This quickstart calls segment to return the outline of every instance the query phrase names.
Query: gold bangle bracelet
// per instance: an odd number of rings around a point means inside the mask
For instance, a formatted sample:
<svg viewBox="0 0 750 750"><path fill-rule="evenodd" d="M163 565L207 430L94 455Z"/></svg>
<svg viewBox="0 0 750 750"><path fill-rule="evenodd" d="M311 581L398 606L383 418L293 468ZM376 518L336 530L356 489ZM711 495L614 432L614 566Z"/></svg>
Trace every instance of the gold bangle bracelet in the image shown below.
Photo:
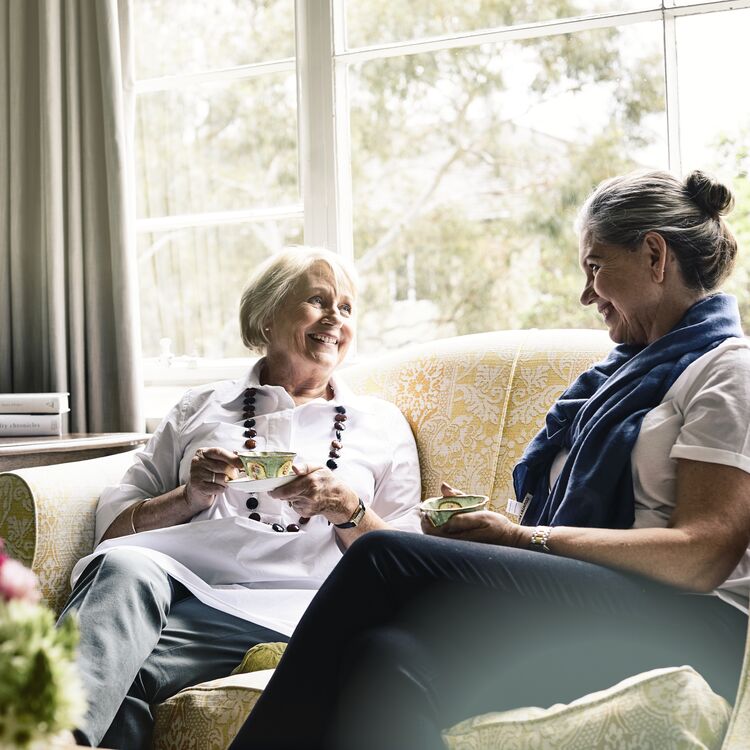
<svg viewBox="0 0 750 750"><path fill-rule="evenodd" d="M131 533L136 535L138 532L135 525L135 515L137 511L147 500L143 499L132 504L132 509L129 517L130 521Z"/></svg>

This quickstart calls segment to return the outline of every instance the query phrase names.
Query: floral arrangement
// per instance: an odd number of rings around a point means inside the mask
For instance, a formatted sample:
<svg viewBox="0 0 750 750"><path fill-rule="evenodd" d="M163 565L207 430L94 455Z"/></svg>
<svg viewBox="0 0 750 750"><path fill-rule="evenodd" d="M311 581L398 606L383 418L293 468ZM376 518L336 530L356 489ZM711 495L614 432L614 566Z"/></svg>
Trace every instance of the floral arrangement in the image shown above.
<svg viewBox="0 0 750 750"><path fill-rule="evenodd" d="M3 542L0 538L0 748L27 748L77 725L85 709L85 701L75 665L75 650L78 639L77 625L73 619L67 619L59 628L55 628L55 617L52 611L41 603L37 578L29 569L5 554Z"/></svg>

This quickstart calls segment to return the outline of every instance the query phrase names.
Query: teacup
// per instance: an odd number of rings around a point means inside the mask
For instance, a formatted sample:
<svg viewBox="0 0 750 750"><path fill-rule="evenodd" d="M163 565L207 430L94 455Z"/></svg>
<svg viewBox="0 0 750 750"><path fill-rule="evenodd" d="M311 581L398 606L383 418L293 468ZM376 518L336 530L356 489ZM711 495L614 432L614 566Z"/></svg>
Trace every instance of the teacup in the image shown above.
<svg viewBox="0 0 750 750"><path fill-rule="evenodd" d="M459 495L457 496L428 498L419 505L419 509L430 521L436 527L443 525L455 514L475 511L484 509L488 503L488 497L483 495Z"/></svg>
<svg viewBox="0 0 750 750"><path fill-rule="evenodd" d="M241 461L248 479L259 480L286 476L292 473L292 463L297 453L291 452L263 451L254 452L241 452L237 454Z"/></svg>

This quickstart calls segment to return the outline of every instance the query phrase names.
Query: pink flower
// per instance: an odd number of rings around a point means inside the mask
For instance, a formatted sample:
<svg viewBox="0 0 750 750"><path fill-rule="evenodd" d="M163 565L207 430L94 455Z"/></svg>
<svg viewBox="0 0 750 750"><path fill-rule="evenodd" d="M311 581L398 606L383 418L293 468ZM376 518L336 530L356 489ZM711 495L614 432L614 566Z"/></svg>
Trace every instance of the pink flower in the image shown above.
<svg viewBox="0 0 750 750"><path fill-rule="evenodd" d="M0 597L6 600L15 599L21 599L33 603L38 602L41 597L38 587L38 578L33 572L17 561L6 557L0 563Z"/></svg>

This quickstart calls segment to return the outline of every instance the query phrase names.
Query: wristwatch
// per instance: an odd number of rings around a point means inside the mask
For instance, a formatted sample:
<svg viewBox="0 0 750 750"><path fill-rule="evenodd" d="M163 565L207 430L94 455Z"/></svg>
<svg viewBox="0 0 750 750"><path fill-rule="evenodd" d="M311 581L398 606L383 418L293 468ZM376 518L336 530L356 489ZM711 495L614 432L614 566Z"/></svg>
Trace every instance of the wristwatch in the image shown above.
<svg viewBox="0 0 750 750"><path fill-rule="evenodd" d="M337 524L333 524L336 528L343 529L353 528L359 525L363 518L366 512L366 507L360 497L358 499L359 505L347 522Z"/></svg>

